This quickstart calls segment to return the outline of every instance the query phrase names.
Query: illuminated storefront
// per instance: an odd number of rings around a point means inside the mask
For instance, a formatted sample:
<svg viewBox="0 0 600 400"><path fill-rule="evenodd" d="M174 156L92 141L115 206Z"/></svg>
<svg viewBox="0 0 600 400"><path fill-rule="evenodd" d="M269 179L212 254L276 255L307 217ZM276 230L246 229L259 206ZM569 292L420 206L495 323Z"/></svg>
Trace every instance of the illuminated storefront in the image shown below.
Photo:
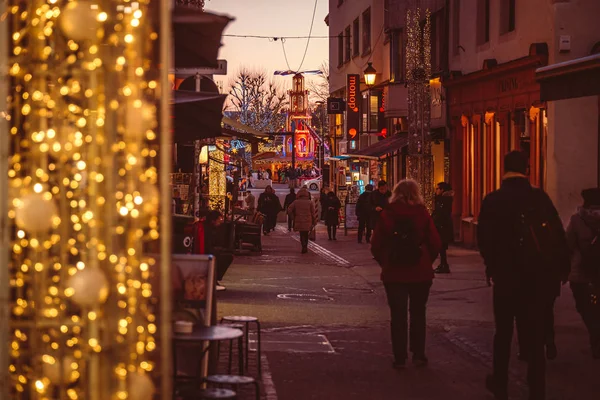
<svg viewBox="0 0 600 400"><path fill-rule="evenodd" d="M451 182L457 194L454 204L454 216L461 221L461 234L466 244L475 244L477 218L485 195L500 187L503 173L503 156L511 150L521 150L530 155L530 180L533 185L544 188L546 183L546 141L548 121L545 105L540 99L540 87L535 78L535 69L547 63L547 48L545 44L532 44L529 56L499 65L493 60L487 60L482 70L467 75L452 77L444 83L448 91L452 127L451 142L451 159L456 161L451 164Z"/></svg>

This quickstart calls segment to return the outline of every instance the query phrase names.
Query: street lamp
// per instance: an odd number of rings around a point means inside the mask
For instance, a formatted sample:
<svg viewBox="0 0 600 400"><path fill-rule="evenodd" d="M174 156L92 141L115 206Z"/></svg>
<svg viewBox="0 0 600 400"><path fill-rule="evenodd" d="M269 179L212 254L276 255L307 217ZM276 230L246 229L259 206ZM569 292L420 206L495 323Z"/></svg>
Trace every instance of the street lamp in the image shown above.
<svg viewBox="0 0 600 400"><path fill-rule="evenodd" d="M375 83L376 77L376 73L377 73L376 69L373 67L371 62L369 62L367 67L364 71L364 77L366 85L370 87L371 85L372 87Z"/></svg>

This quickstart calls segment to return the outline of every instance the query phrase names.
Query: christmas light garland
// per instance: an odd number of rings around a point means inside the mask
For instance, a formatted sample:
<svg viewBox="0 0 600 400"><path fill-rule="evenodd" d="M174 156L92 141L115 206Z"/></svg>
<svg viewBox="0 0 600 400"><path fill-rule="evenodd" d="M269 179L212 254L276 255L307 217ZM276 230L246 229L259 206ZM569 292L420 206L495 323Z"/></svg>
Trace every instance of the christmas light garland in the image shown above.
<svg viewBox="0 0 600 400"><path fill-rule="evenodd" d="M149 18L148 0L135 1L123 0L33 0L26 2L10 0L8 11L12 41L9 71L13 85L10 107L11 140L9 218L13 227L12 259L10 266L11 301L10 316L10 399L117 399L150 400L155 392L149 373L155 368L150 352L155 350L156 318L151 307L150 269L156 260L144 255L144 243L158 239L157 149L152 143L157 138L155 101L158 82L147 76L152 66L149 56L156 36Z"/></svg>
<svg viewBox="0 0 600 400"><path fill-rule="evenodd" d="M421 9L418 5L412 9L407 9L406 26L407 43L406 48L406 79L408 90L408 102L409 150L407 172L408 177L417 181L421 186L426 204L430 210L433 206L433 157L431 153L430 113L431 105L430 83L431 73L431 33L430 10L425 10L425 23L421 29Z"/></svg>

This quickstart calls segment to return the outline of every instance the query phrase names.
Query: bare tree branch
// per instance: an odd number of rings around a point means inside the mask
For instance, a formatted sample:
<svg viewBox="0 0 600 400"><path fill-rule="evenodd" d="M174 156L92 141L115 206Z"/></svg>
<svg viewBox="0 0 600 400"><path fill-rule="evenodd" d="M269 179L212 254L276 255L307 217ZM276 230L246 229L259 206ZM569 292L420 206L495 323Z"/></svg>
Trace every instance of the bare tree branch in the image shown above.
<svg viewBox="0 0 600 400"><path fill-rule="evenodd" d="M285 123L285 116L282 112L288 104L287 95L281 88L271 81L268 81L266 72L254 71L249 71L243 67L237 74L230 84L230 101L233 111L229 111L230 116L238 121L255 129L266 132L275 132L280 130Z"/></svg>

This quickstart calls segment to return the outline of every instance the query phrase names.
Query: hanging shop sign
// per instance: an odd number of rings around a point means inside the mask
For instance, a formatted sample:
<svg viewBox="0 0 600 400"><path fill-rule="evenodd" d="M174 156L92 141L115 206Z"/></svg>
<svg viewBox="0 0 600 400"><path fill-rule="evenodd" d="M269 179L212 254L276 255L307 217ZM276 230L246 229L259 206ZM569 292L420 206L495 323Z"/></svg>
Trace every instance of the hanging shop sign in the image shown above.
<svg viewBox="0 0 600 400"><path fill-rule="evenodd" d="M356 139L360 126L360 97L360 75L356 74L347 74L347 90L346 125L347 139L352 140Z"/></svg>

